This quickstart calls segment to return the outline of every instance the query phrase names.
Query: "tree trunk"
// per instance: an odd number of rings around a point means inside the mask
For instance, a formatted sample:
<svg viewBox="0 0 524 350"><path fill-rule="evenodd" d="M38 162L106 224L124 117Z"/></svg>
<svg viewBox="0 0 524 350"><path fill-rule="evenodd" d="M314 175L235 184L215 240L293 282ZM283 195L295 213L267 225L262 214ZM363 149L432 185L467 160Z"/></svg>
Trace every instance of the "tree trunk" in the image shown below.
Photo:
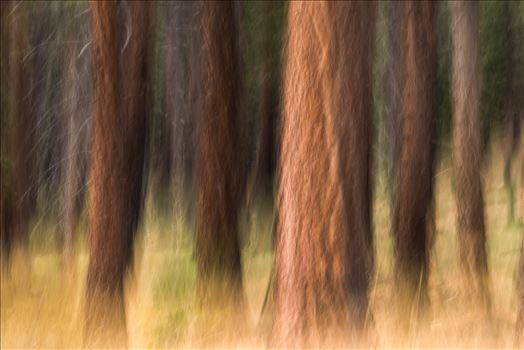
<svg viewBox="0 0 524 350"><path fill-rule="evenodd" d="M6 80L2 85L7 107L2 122L2 129L10 130L10 133L1 132L5 138L5 152L2 156L2 176L3 188L6 192L2 194L2 212L3 220L2 238L4 267L7 267L13 254L19 257L18 261L26 268L30 268L29 247L29 225L35 210L36 195L35 176L35 118L32 108L31 73L31 60L27 57L30 51L27 28L27 4L18 4L8 3L1 9L7 12L2 20L2 32L6 29L2 51L7 50L3 55ZM21 277L28 276L28 271L24 271Z"/></svg>
<svg viewBox="0 0 524 350"><path fill-rule="evenodd" d="M148 92L148 49L150 4L143 2L122 3L91 1L94 52L95 86L94 137L89 194L90 233L89 238L90 258L88 268L86 300L86 340L91 345L109 344L121 346L126 344L126 335L124 301L124 275L131 262L133 242L142 205L144 153L146 130L146 111Z"/></svg>
<svg viewBox="0 0 524 350"><path fill-rule="evenodd" d="M480 170L481 166L481 156L479 108L479 75L478 32L479 4L476 2L458 1L450 3L452 28L453 56L453 85L454 107L453 140L453 160L456 190L457 220L461 263L469 289L468 294L481 305L485 311L489 311L490 306L488 265L487 261L483 195Z"/></svg>
<svg viewBox="0 0 524 350"><path fill-rule="evenodd" d="M241 152L238 109L238 74L236 34L233 3L211 2L204 1L201 5L201 26L203 31L202 68L202 113L198 131L198 141L197 162L199 179L196 238L197 282L197 292L201 306L215 310L221 310L227 315L234 311L235 306L241 310L243 301L241 260L240 256L238 227L239 213L245 180L245 176L240 170Z"/></svg>
<svg viewBox="0 0 524 350"><path fill-rule="evenodd" d="M90 80L91 67L90 52L86 52L85 45L89 40L90 32L80 36L81 30L89 24L84 22L84 15L80 20L76 18L67 21L65 37L70 43L64 51L63 61L65 69L64 76L62 124L63 122L63 152L64 164L62 168L62 179L63 187L61 195L62 213L58 241L62 256L62 265L67 271L72 265L73 247L76 230L84 204L88 162L88 146L91 106L84 101L89 101L92 94ZM74 16L74 11L66 12L66 15Z"/></svg>
<svg viewBox="0 0 524 350"><path fill-rule="evenodd" d="M427 289L428 273L428 218L431 214L435 154L436 124L436 90L437 46L435 29L436 19L435 3L429 1L408 1L400 3L400 49L401 53L399 78L400 82L399 130L398 161L395 177L395 209L393 227L396 235L395 292L400 306L398 311L403 315L408 315L404 320L417 316L419 309L424 307L428 301Z"/></svg>
<svg viewBox="0 0 524 350"><path fill-rule="evenodd" d="M278 96L277 98L278 88L273 71L274 67L270 67L270 62L264 62L260 78L260 104L258 112L259 128L259 132L256 150L256 157L254 167L254 190L259 190L265 195L272 196L274 177L276 166L276 134L278 114Z"/></svg>
<svg viewBox="0 0 524 350"><path fill-rule="evenodd" d="M196 135L197 124L200 117L200 69L199 65L200 55L199 49L201 42L198 18L199 12L198 2L175 1L169 4L169 12L174 21L169 24L167 36L166 75L166 111L167 117L171 124L172 141L172 179L174 183L175 209L188 220L193 211L192 207L194 192Z"/></svg>
<svg viewBox="0 0 524 350"><path fill-rule="evenodd" d="M257 114L258 128L258 133L255 160L253 171L254 180L253 182L254 190L270 197L272 202L277 159L277 132L279 121L279 91L278 62L274 58L279 53L271 51L278 47L272 43L277 40L272 37L275 30L274 26L275 22L273 12L277 11L277 4L269 2L265 2L258 7L265 12L262 18L261 30L260 59L260 72L258 81L259 85L258 90L259 102Z"/></svg>
<svg viewBox="0 0 524 350"><path fill-rule="evenodd" d="M29 17L30 24L29 28L29 36L33 49L27 58L32 62L31 82L32 100L32 110L34 114L34 127L35 136L34 153L35 180L33 186L39 197L45 201L58 203L60 201L61 177L63 161L63 139L61 135L63 128L63 124L60 120L59 113L53 112L60 107L63 85L59 83L64 74L61 54L64 42L63 27L59 20L65 17L66 6L61 4L54 6L30 6ZM38 213L41 218L56 218L59 214L57 210L60 206L54 205L39 205Z"/></svg>
<svg viewBox="0 0 524 350"><path fill-rule="evenodd" d="M196 246L197 272L197 294L201 306L211 313L219 309L224 314L227 322L243 314L242 305L244 301L242 286L242 270L240 257L238 221L242 192L245 180L239 166L241 145L239 135L238 92L237 34L232 3L205 1L201 4L202 52L202 91L206 91L202 98L202 117L199 128L198 144L198 173L199 177Z"/></svg>
<svg viewBox="0 0 524 350"><path fill-rule="evenodd" d="M158 113L153 113L150 122L153 126L151 129L151 173L154 179L152 185L153 197L157 199L158 206L156 211L162 211L164 215L171 214L172 205L172 158L173 152L172 141L173 137L172 132L172 121L171 117L167 112L167 108L172 99L167 93L168 86L167 71L167 64L173 59L168 55L170 43L168 40L169 24L178 22L172 17L172 2L164 2L157 5L158 16L155 17L155 23L152 27L152 33L154 44L152 63L152 79L156 82L152 85L160 87L157 89L152 88L154 92L152 109L159 108ZM158 102L158 106L154 105Z"/></svg>
<svg viewBox="0 0 524 350"><path fill-rule="evenodd" d="M12 196L10 193L11 189L9 178L10 178L10 170L8 154L7 129L9 127L8 108L5 95L8 90L7 79L0 79L0 250L1 254L0 265L1 263L0 272L2 279L7 275L8 258L10 242L9 243L11 226ZM5 1L0 4L0 77L8 77L9 53L8 39L9 37L9 27L7 21L7 14L11 5Z"/></svg>
<svg viewBox="0 0 524 350"><path fill-rule="evenodd" d="M366 323L368 312L368 293L370 277L373 271L373 251L371 227L371 163L372 108L371 71L374 36L375 3L359 2L308 2L293 2L289 4L287 58L284 87L284 103L281 156L279 160L280 173L278 198L279 214L277 233L274 318L270 344L278 346L312 346L336 344L340 341L357 340Z"/></svg>
<svg viewBox="0 0 524 350"><path fill-rule="evenodd" d="M385 165L387 179L386 188L389 193L389 199L391 204L395 203L394 195L395 195L394 189L396 168L398 164L399 148L399 132L398 128L399 122L399 109L401 97L400 84L400 19L400 6L398 2L391 1L383 3L386 7L387 34L388 42L386 53L387 54L384 78L385 108L385 117L384 115L386 158ZM391 215L393 218L393 209Z"/></svg>
<svg viewBox="0 0 524 350"><path fill-rule="evenodd" d="M523 69L524 49L522 43L522 33L524 27L516 14L519 13L519 7L523 4L506 2L503 13L507 16L507 27L505 49L505 70L506 77L504 102L504 133L507 139L507 147L504 151L504 186L507 193L508 204L507 223L508 226L516 223L515 210L515 188L512 176L512 164L517 153L521 142L521 125L523 117L524 103L524 67Z"/></svg>

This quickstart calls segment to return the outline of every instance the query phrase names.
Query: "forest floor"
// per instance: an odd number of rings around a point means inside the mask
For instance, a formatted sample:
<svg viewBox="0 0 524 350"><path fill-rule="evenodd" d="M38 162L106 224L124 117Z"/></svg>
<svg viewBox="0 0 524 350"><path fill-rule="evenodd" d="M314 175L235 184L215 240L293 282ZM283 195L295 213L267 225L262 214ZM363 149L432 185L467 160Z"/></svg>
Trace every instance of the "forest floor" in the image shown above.
<svg viewBox="0 0 524 350"><path fill-rule="evenodd" d="M503 166L501 157L491 157L484 172L485 205L488 239L489 264L491 275L493 314L489 329L479 324L474 308L469 307L461 291L464 286L459 267L455 223L455 204L452 191L451 170L449 160L442 161L436 176L436 235L432 258L429 289L431 302L429 319L425 325L411 332L407 341L401 346L418 347L511 347L517 310L516 283L521 241L524 237L522 223L507 224L507 203L502 174ZM192 333L194 317L195 267L190 232L182 221L160 216L148 203L137 248L134 276L128 286L126 296L129 346L143 348L188 347L193 344ZM11 279L3 279L1 289L1 348L69 348L82 346L83 292L86 275L87 255L84 234L80 234L73 268L69 278L64 278L59 257L53 245L56 225L41 219L32 224L30 281L22 281L14 276L23 272L15 266ZM399 344L395 318L391 306L393 253L390 230L389 203L382 184L378 182L373 210L376 257L376 269L371 294L371 306L376 332L373 347L391 347ZM251 215L247 237L243 241L244 286L253 328L258 320L268 284L273 257L270 234L272 223L272 213L263 210ZM264 347L265 342L262 334L237 343L241 347ZM516 181L516 214L522 213L521 183ZM520 164L515 164L513 178L519 179Z"/></svg>

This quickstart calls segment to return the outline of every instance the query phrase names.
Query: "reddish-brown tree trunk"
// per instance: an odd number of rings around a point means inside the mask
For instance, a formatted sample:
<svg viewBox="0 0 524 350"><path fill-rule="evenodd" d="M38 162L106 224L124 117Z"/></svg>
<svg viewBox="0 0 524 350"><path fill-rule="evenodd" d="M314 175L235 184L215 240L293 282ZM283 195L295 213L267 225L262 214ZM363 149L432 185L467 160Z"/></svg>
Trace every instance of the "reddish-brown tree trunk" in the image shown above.
<svg viewBox="0 0 524 350"><path fill-rule="evenodd" d="M234 14L233 3L205 1L201 4L202 52L202 114L199 122L197 162L199 180L196 237L197 278L197 291L201 304L208 308L228 309L236 305L239 309L243 299L241 258L239 246L238 223L239 213L245 180L240 165L241 144L240 144L238 106L238 68L236 39L237 35Z"/></svg>
<svg viewBox="0 0 524 350"><path fill-rule="evenodd" d="M197 215L196 224L197 296L201 306L205 324L207 315L218 315L221 319L219 329L227 331L229 323L243 316L244 293L242 287L242 271L240 255L238 223L240 205L245 180L240 165L240 149L238 105L238 85L237 32L234 16L233 3L208 1L201 3L202 52L202 113L198 133L197 165L199 178ZM211 339L202 339L202 341L216 341Z"/></svg>
<svg viewBox="0 0 524 350"><path fill-rule="evenodd" d="M488 276L488 265L486 249L486 238L484 218L484 206L480 171L481 165L481 152L479 109L479 71L478 38L479 27L478 22L479 6L477 2L458 1L450 3L452 29L451 33L453 45L453 94L454 98L453 151L454 172L456 188L457 218L461 263L465 274L470 296L477 302L480 302L483 309L489 311L490 304Z"/></svg>
<svg viewBox="0 0 524 350"><path fill-rule="evenodd" d="M421 306L427 305L428 300L427 291L428 271L428 227L427 222L430 211L433 193L433 180L435 155L436 81L436 15L435 3L429 1L407 1L398 4L400 8L400 89L399 124L398 163L395 176L395 208L393 228L396 239L395 288L399 303L409 308L400 308L403 315L407 315L406 320L411 319Z"/></svg>
<svg viewBox="0 0 524 350"><path fill-rule="evenodd" d="M372 119L371 71L375 10L376 4L369 2L291 2L288 11L288 41L284 88L284 103L278 196L279 216L277 231L274 319L271 334L271 344L299 346L326 345L358 338L367 321L369 283L373 268L373 257L371 223L371 184L370 180Z"/></svg>
<svg viewBox="0 0 524 350"><path fill-rule="evenodd" d="M91 1L94 53L95 85L94 134L89 195L89 222L90 228L89 241L90 257L88 269L86 299L86 339L89 344L103 344L124 345L126 341L124 301L124 275L131 262L133 242L142 202L143 169L146 128L146 111L148 87L148 46L150 5L146 2L131 2L118 5L114 2ZM126 10L117 6L129 6ZM125 27L124 20L129 21Z"/></svg>

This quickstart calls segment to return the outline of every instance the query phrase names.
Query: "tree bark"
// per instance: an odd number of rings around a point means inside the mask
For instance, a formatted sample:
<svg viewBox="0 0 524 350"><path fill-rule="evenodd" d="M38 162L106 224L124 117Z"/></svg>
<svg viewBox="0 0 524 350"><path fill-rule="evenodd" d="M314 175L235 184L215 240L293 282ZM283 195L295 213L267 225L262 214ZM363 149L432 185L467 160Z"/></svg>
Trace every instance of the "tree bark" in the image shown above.
<svg viewBox="0 0 524 350"><path fill-rule="evenodd" d="M19 4L9 3L1 10L6 12L2 21L2 32L6 30L2 49L3 53L5 80L2 84L5 89L6 108L2 123L2 129L11 130L8 134L3 131L5 138L5 152L2 156L2 190L6 192L2 194L2 239L4 267L8 267L14 252L26 269L30 267L29 248L29 225L35 210L36 195L35 174L35 116L32 110L31 72L32 68L31 60L28 56L30 49L28 36L27 11L27 4ZM29 276L25 270L24 275Z"/></svg>
<svg viewBox="0 0 524 350"><path fill-rule="evenodd" d="M278 52L272 52L277 47L273 42L277 40L273 37L275 29L274 27L275 21L273 12L277 11L277 4L269 2L264 2L259 9L265 12L262 18L261 30L260 59L260 71L258 81L259 84L258 89L259 103L257 113L257 126L258 134L256 147L255 162L253 168L254 181L253 182L254 190L270 197L272 202L277 159L277 133L280 118L279 113L279 94L278 61L273 57L277 56Z"/></svg>
<svg viewBox="0 0 524 350"><path fill-rule="evenodd" d="M399 109L401 97L400 84L400 75L401 69L400 54L400 6L398 2L391 1L384 3L386 9L387 33L388 43L386 53L387 54L384 78L385 110L384 122L385 130L385 145L387 148L385 165L388 181L386 185L390 196L389 200L391 204L395 203L394 195L395 195L394 187L395 181L394 177L397 172L396 166L398 165L399 147L399 132L398 128L399 122ZM393 218L393 209L390 214Z"/></svg>
<svg viewBox="0 0 524 350"><path fill-rule="evenodd" d="M8 85L7 82L9 59L9 48L8 44L9 32L9 27L7 21L7 15L9 8L9 2L2 2L0 5L0 78L0 108L0 244L1 254L0 265L1 263L0 271L2 279L7 276L8 256L9 252L11 223L12 199L10 181L10 167L8 155L7 129L9 125L8 110L6 93Z"/></svg>
<svg viewBox="0 0 524 350"><path fill-rule="evenodd" d="M258 112L259 129L254 168L254 190L259 190L266 195L272 196L274 178L276 167L277 148L276 145L276 135L278 120L278 103L276 78L274 76L273 67L270 67L269 62L265 61L263 65L262 71L260 75L260 104Z"/></svg>
<svg viewBox="0 0 524 350"><path fill-rule="evenodd" d="M171 171L174 184L175 208L188 218L193 212L192 204L194 202L195 152L197 144L197 125L200 118L201 108L199 99L201 83L199 60L201 59L199 50L201 43L199 23L199 6L198 2L174 1L168 5L174 22L168 26L167 39L166 72L166 112L171 128L172 167Z"/></svg>
<svg viewBox="0 0 524 350"><path fill-rule="evenodd" d="M436 124L436 90L437 46L435 29L436 19L435 3L428 1L407 1L398 4L400 8L400 41L401 59L399 81L400 79L399 134L400 138L398 146L399 157L395 177L395 202L393 228L396 236L395 286L395 293L400 306L398 311L403 315L409 315L406 320L418 315L418 311L428 303L427 287L428 275L428 218L431 214L435 154ZM407 310L402 305L408 306Z"/></svg>
<svg viewBox="0 0 524 350"><path fill-rule="evenodd" d="M368 320L368 290L374 262L371 225L371 163L372 107L371 72L375 10L376 4L361 2L326 2L291 2L288 11L288 41L284 88L284 103L278 196L279 216L277 231L274 319L271 334L271 346L305 346L334 345L341 341L357 341Z"/></svg>
<svg viewBox="0 0 524 350"><path fill-rule="evenodd" d="M454 107L453 140L453 162L456 188L457 220L461 263L469 289L468 294L479 302L485 311L489 311L490 305L488 264L486 249L486 239L484 215L484 206L481 177L481 152L479 109L479 57L478 53L479 11L479 6L478 2L457 1L450 4L452 28L453 58L453 87Z"/></svg>
<svg viewBox="0 0 524 350"><path fill-rule="evenodd" d="M88 166L88 153L91 105L85 102L90 100L92 92L92 85L90 81L91 68L90 51L85 48L90 36L89 32L81 34L82 30L88 26L83 15L81 19L76 18L66 21L65 36L67 41L71 42L64 51L63 59L65 70L64 74L62 110L63 135L64 139L62 152L64 160L62 168L62 179L63 187L61 195L61 201L62 211L58 241L62 256L62 265L67 270L72 266L74 238L84 203ZM73 11L72 11L65 14L74 17Z"/></svg>
<svg viewBox="0 0 524 350"><path fill-rule="evenodd" d="M122 3L91 1L94 52L95 84L94 137L89 194L89 219L90 231L89 238L90 258L88 268L86 299L86 341L91 345L109 344L121 346L126 344L125 310L123 297L125 273L131 263L133 242L141 209L144 178L143 173L146 130L146 110L148 94L148 48L150 5L146 2L136 2Z"/></svg>
<svg viewBox="0 0 524 350"><path fill-rule="evenodd" d="M238 230L239 212L245 184L245 174L240 170L241 154L238 107L238 88L237 33L232 3L227 3L206 1L201 3L201 23L203 44L202 49L202 87L203 95L201 101L202 113L198 129L197 171L199 179L196 226L197 294L201 305L210 313L214 310L223 310L227 319L232 312L241 315L244 296L242 288L242 272Z"/></svg>

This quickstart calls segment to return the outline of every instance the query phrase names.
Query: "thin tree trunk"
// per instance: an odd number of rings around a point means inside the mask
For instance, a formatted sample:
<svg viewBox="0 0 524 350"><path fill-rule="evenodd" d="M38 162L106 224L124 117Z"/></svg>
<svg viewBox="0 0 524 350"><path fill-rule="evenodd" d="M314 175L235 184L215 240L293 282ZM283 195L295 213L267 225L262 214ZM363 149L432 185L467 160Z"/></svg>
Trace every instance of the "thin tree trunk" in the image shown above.
<svg viewBox="0 0 524 350"><path fill-rule="evenodd" d="M435 154L436 85L437 47L435 28L436 20L435 4L430 1L408 1L400 3L400 41L401 59L399 80L400 84L399 129L399 155L395 178L395 209L393 226L396 237L395 291L399 305L409 306L399 308L404 320L412 319L428 302L427 288L428 274L428 215L432 204Z"/></svg>
<svg viewBox="0 0 524 350"><path fill-rule="evenodd" d="M469 289L468 293L481 305L484 310L489 312L490 305L488 263L487 261L483 195L480 170L481 168L479 104L479 75L478 32L479 4L476 2L458 1L450 3L452 28L453 56L453 85L454 107L453 140L453 160L456 189L457 221L460 251L460 259Z"/></svg>
<svg viewBox="0 0 524 350"><path fill-rule="evenodd" d="M400 84L400 38L400 6L398 2L391 1L385 3L386 8L388 41L384 84L385 96L386 100L385 107L386 111L384 119L386 141L385 146L387 147L386 156L386 174L388 181L386 185L390 195L391 204L395 203L394 197L395 193L394 189L396 169L398 164L399 148L399 132L398 128L399 122L399 109L401 97ZM393 209L391 215L393 218Z"/></svg>
<svg viewBox="0 0 524 350"><path fill-rule="evenodd" d="M258 129L259 131L257 141L255 163L253 168L254 172L254 182L255 190L259 190L265 195L269 195L272 199L274 179L275 175L277 158L277 132L279 117L279 81L277 75L277 65L274 59L275 53L271 51L274 32L272 17L272 11L276 11L276 3L266 2L261 5L260 9L265 11L262 21L263 22L261 30L262 41L261 48L261 67L259 79L259 105L257 113L258 117Z"/></svg>
<svg viewBox="0 0 524 350"><path fill-rule="evenodd" d="M165 213L171 214L172 204L172 165L173 151L172 118L167 112L168 104L172 101L172 97L167 95L168 84L167 73L168 63L173 60L168 54L168 34L172 22L177 23L178 21L173 19L171 10L172 6L172 2L158 4L157 10L159 14L156 18L152 34L154 38L154 49L155 55L153 59L154 72L152 72L155 85L160 87L156 93L155 99L158 99L160 110L156 119L150 122L156 126L152 130L152 172L155 178L154 185L154 195L157 199L159 204L159 209Z"/></svg>
<svg viewBox="0 0 524 350"><path fill-rule="evenodd" d="M260 123L259 128L260 129L256 149L256 157L254 167L254 186L259 188L264 194L272 195L273 187L273 183L276 165L276 142L277 112L278 104L276 95L277 91L276 81L273 70L275 68L269 66L270 62L264 62L260 78L260 105L258 113Z"/></svg>
<svg viewBox="0 0 524 350"><path fill-rule="evenodd" d="M131 263L133 243L142 204L144 155L145 151L148 66L148 46L150 5L146 2L132 2L120 4L121 8L114 2L91 1L94 52L95 86L94 137L89 195L90 233L89 239L90 257L88 269L86 299L86 339L89 345L109 344L121 346L126 344L126 334L124 300L124 276Z"/></svg>
<svg viewBox="0 0 524 350"><path fill-rule="evenodd" d="M34 157L35 176L34 189L39 198L44 198L48 201L59 202L60 196L63 151L63 140L60 136L63 130L63 124L58 117L59 113L51 112L59 106L62 95L63 86L58 83L64 73L62 69L63 63L61 55L64 39L64 32L58 23L64 16L66 6L55 5L57 6L31 6L29 33L33 49L28 57L32 62L31 82L32 100L32 109L35 116L34 129L35 134ZM42 205L38 207L40 217L57 217L59 205Z"/></svg>
<svg viewBox="0 0 524 350"><path fill-rule="evenodd" d="M171 172L174 185L175 209L192 223L194 195L195 181L195 166L196 132L198 121L200 117L200 88L201 82L199 62L201 54L199 50L201 45L199 15L200 8L198 2L174 1L168 5L168 11L175 20L169 24L167 35L166 76L166 112L171 128L172 167Z"/></svg>
<svg viewBox="0 0 524 350"><path fill-rule="evenodd" d="M62 195L63 214L61 225L61 234L59 238L60 248L62 252L62 266L68 268L71 264L73 253L73 240L81 209L81 201L76 197L80 194L81 178L83 170L81 164L80 146L76 141L81 140L83 136L82 129L82 115L79 114L74 84L77 77L77 73L74 62L75 60L73 52L69 52L70 63L66 64L65 99L65 112L63 117L65 142L63 152L65 163L62 169L63 173L63 181L64 187Z"/></svg>
<svg viewBox="0 0 524 350"><path fill-rule="evenodd" d="M370 278L373 271L373 255L371 225L371 183L370 179L372 120L371 70L375 11L376 4L369 2L291 2L288 11L288 42L284 89L284 104L278 202L280 207L277 234L274 317L270 344L278 346L311 346L336 344L340 341L357 340L366 323L368 310L368 293Z"/></svg>
<svg viewBox="0 0 524 350"><path fill-rule="evenodd" d="M242 273L238 229L239 213L245 182L245 175L240 171L241 151L238 109L238 72L236 34L233 3L211 2L204 1L201 5L201 27L203 31L202 68L202 113L198 131L198 143L197 160L199 184L198 191L198 202L196 225L197 292L200 304L212 310L223 310L226 316L237 311L241 317L244 296L242 288Z"/></svg>
<svg viewBox="0 0 524 350"><path fill-rule="evenodd" d="M90 33L80 34L87 24L76 18L67 23L66 37L71 43L64 52L64 64L65 70L63 88L63 114L62 118L64 139L62 155L65 161L62 167L62 175L63 189L61 195L62 214L60 228L59 246L62 253L62 264L65 269L70 269L74 251L73 247L76 230L84 203L88 161L87 151L88 147L89 122L91 110L89 102L91 95L92 84L90 84L90 52L82 52ZM67 15L74 16L75 12L66 12Z"/></svg>

